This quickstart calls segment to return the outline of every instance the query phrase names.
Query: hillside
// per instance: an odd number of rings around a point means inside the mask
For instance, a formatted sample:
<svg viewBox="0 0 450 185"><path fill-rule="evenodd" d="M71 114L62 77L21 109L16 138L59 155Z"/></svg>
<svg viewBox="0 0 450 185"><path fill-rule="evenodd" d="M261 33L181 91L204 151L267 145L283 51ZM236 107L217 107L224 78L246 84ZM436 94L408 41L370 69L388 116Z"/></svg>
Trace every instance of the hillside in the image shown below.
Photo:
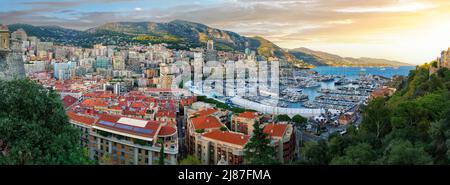
<svg viewBox="0 0 450 185"><path fill-rule="evenodd" d="M345 58L327 53L323 52L310 50L306 48L299 48L288 51L261 37L250 37L242 36L236 33L209 27L203 24L180 20L176 20L168 22L119 22L109 23L82 31L64 28L56 26L36 26L25 24L15 24L9 25L9 30L14 31L20 28L24 29L28 35L37 37L44 41L49 41L57 43L85 47L91 47L95 44L101 43L105 45L125 45L137 43L143 44L154 43L167 43L169 48L176 49L186 49L198 47L205 47L207 41L211 39L215 41L215 49L222 51L234 51L243 52L247 48L257 51L257 54L263 56L268 60L274 59L274 57L291 62L294 66L301 67L308 67L324 65L340 66L344 65L349 66L374 65L386 66L387 65L399 66L404 64L398 62L381 59L359 58Z"/></svg>
<svg viewBox="0 0 450 185"><path fill-rule="evenodd" d="M352 126L347 129L348 133L343 136L337 134L332 136L327 140L306 143L302 151L304 158L301 164L324 164L357 165L381 164L394 165L418 165L433 164L446 165L450 164L450 70L445 68L441 69L435 74L429 75L429 63L418 67L409 74L406 84L391 97L386 99L380 98L371 101L362 111L363 119L358 129Z"/></svg>
<svg viewBox="0 0 450 185"><path fill-rule="evenodd" d="M411 66L411 64L404 63L396 61L363 57L359 58L343 57L337 55L324 52L311 50L307 48L297 48L289 50L289 53L293 55L297 58L311 64L318 66Z"/></svg>

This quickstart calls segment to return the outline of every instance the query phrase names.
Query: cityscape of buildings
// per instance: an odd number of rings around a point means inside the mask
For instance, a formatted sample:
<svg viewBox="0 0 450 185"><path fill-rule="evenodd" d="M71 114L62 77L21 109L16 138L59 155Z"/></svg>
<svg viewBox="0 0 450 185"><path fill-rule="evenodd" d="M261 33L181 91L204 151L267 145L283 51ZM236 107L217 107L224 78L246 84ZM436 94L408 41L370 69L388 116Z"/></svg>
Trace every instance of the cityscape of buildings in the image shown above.
<svg viewBox="0 0 450 185"><path fill-rule="evenodd" d="M206 48L192 48L188 50L168 49L164 43L160 44L117 46L97 44L90 49L39 41L41 39L30 36L22 29L10 33L6 25L0 25L0 79L11 79L25 76L42 85L59 93L71 124L82 131L80 145L88 149L90 158L108 164L125 164L144 165L159 164L162 155L165 164L174 165L190 154L206 165L224 164L233 165L245 164L244 148L253 136L254 124L259 122L270 141L270 146L275 148L277 161L282 164L289 164L300 158L300 144L306 140L315 140L326 137L335 132L345 134L348 125L360 124L360 106L374 98L392 95L396 89L385 85L393 79L363 74L358 79L350 80L342 76L330 75L320 75L307 70L294 70L280 62L280 83L276 90L279 94L274 95L269 91L264 91L260 89L270 89L274 84L265 84L268 88L251 86L252 76L244 74L243 86L232 87L233 94L239 94L239 90L255 89L256 94L250 96L251 92L244 92L247 96L235 96L219 95L217 85L227 86L226 80L219 80L202 76L202 83L212 79L214 88L196 86L191 75L195 70L196 62L215 61L226 69L227 60L253 60L259 57L247 48L244 53L219 51L215 50L213 39L206 42ZM332 83L335 88L329 89L324 88L317 90L318 96L311 97L298 90L318 86L322 83ZM276 118L282 113L289 116L300 115L308 119L304 126ZM437 61L437 68L450 67L450 51L446 51ZM277 63L273 63L266 71L255 68L250 70L275 75L272 71ZM232 108L218 107L216 101ZM244 111L233 111L233 107L244 109ZM291 107L301 102L302 107ZM209 102L199 96L215 101ZM188 76L182 76L189 70Z"/></svg>

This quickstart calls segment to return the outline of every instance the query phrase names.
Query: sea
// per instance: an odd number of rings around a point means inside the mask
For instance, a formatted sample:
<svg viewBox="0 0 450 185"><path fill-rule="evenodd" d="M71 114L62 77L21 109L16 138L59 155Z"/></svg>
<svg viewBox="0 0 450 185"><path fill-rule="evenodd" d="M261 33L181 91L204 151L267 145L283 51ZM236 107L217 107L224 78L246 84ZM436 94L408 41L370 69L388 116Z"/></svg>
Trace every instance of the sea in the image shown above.
<svg viewBox="0 0 450 185"><path fill-rule="evenodd" d="M354 79L358 78L362 74L366 74L379 75L385 77L390 78L396 75L408 76L410 71L415 69L415 66L388 67L338 67L322 66L311 69L322 75L345 75L346 78L350 79ZM309 101L313 101L316 97L320 95L317 91L321 89L321 88L334 89L336 88L333 80L329 82L320 82L320 87L305 88L302 92L308 96ZM301 108L303 107L302 103L289 103L288 106L290 108Z"/></svg>
<svg viewBox="0 0 450 185"><path fill-rule="evenodd" d="M390 78L395 75L399 75L408 76L408 75L410 71L415 69L415 66L411 66L391 67L340 67L320 66L322 67L318 67L311 69L322 75L345 75L347 78L352 79L356 79L361 74L368 74L384 76L385 77Z"/></svg>

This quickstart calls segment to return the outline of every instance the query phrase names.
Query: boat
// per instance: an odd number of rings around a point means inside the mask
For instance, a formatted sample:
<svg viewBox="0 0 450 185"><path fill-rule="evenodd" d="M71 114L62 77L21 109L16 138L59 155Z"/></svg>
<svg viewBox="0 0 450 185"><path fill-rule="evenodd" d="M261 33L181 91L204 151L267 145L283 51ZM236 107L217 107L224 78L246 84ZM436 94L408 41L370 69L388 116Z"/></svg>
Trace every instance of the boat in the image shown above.
<svg viewBox="0 0 450 185"><path fill-rule="evenodd" d="M380 70L382 71L387 70L383 67L381 67Z"/></svg>

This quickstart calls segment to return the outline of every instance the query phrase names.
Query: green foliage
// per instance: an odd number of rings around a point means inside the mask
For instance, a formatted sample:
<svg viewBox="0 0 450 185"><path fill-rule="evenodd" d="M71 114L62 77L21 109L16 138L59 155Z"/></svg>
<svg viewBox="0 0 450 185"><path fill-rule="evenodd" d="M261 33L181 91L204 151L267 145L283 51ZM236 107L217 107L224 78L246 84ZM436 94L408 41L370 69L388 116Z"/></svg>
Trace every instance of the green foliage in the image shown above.
<svg viewBox="0 0 450 185"><path fill-rule="evenodd" d="M255 122L254 124L254 128L253 135L250 139L250 141L245 145L244 150L245 163L247 164L254 165L265 165L278 164L278 162L276 158L276 152L274 147L270 145L270 138L268 138L268 135L263 132L263 128L261 127L259 122Z"/></svg>
<svg viewBox="0 0 450 185"><path fill-rule="evenodd" d="M432 158L424 151L423 147L419 146L415 146L408 141L404 140L396 140L391 142L391 147L390 145L387 149L387 159L386 163L388 164L397 165L417 165L432 164Z"/></svg>
<svg viewBox="0 0 450 185"><path fill-rule="evenodd" d="M228 128L226 126L222 126L220 129L220 131L228 131Z"/></svg>
<svg viewBox="0 0 450 185"><path fill-rule="evenodd" d="M159 139L161 140L158 140L158 142L161 146L160 152L159 155L159 161L158 159L159 165L164 165L165 163L165 158L166 154L164 152L164 144L163 140Z"/></svg>
<svg viewBox="0 0 450 185"><path fill-rule="evenodd" d="M187 157L179 162L180 165L201 165L201 161L194 156L192 155L188 155Z"/></svg>
<svg viewBox="0 0 450 185"><path fill-rule="evenodd" d="M329 163L331 159L329 152L329 150L328 143L324 140L319 140L318 142L310 141L311 142L306 142L304 147L303 147L301 151L302 153L302 159L304 164L315 165L325 165Z"/></svg>
<svg viewBox="0 0 450 185"><path fill-rule="evenodd" d="M358 131L351 127L347 129L346 136L332 135L327 142L306 143L302 149L303 159L302 164L381 164L398 165L449 164L450 162L450 119L450 94L449 90L450 76L448 69L441 69L435 74L429 75L429 65L422 65L410 73L406 85L390 98L386 99L380 98L373 100L363 108L363 119Z"/></svg>
<svg viewBox="0 0 450 185"><path fill-rule="evenodd" d="M178 84L178 88L183 89L184 85L183 80Z"/></svg>
<svg viewBox="0 0 450 185"><path fill-rule="evenodd" d="M200 134L205 132L205 130L203 129L199 129L195 130L196 133L200 133Z"/></svg>
<svg viewBox="0 0 450 185"><path fill-rule="evenodd" d="M134 144L138 144L144 146L149 145L149 143L147 141L139 139L134 139L133 142Z"/></svg>
<svg viewBox="0 0 450 185"><path fill-rule="evenodd" d="M381 144L381 140L384 136L390 132L391 128L389 117L390 111L386 106L384 98L378 98L368 103L370 104L363 108L364 116L361 126L361 132L364 136L366 141L370 142L370 143L378 146Z"/></svg>
<svg viewBox="0 0 450 185"><path fill-rule="evenodd" d="M170 35L161 35L156 36L146 35L139 35L141 36L134 37L133 40L137 41L143 44L147 44L149 43L153 44L166 43L172 44L176 43L180 43L181 41L180 39L174 36Z"/></svg>
<svg viewBox="0 0 450 185"><path fill-rule="evenodd" d="M0 81L0 108L0 138L11 150L6 155L0 154L0 164L94 164L88 158L79 143L81 131L71 126L67 117L62 103L58 94L51 90L46 89L39 85L29 80L17 80L13 81Z"/></svg>
<svg viewBox="0 0 450 185"><path fill-rule="evenodd" d="M341 156L334 158L331 162L331 164L346 165L357 165L370 164L374 162L376 158L376 155L370 144L366 143L360 143L354 146L349 146L349 147L345 149L345 154Z"/></svg>
<svg viewBox="0 0 450 185"><path fill-rule="evenodd" d="M290 122L291 120L291 119L288 115L284 114L280 114L282 115L277 115L276 120L282 122Z"/></svg>
<svg viewBox="0 0 450 185"><path fill-rule="evenodd" d="M300 115L295 115L294 117L293 115L292 121L298 126L305 126L307 122L307 119L303 117Z"/></svg>
<svg viewBox="0 0 450 185"><path fill-rule="evenodd" d="M240 113L248 111L252 112L256 112L255 110L239 108L237 107L232 107L226 104L210 98L208 98L205 96L198 96L197 99L197 101L201 101L207 103L214 104L216 108L218 108L228 110L234 113Z"/></svg>

